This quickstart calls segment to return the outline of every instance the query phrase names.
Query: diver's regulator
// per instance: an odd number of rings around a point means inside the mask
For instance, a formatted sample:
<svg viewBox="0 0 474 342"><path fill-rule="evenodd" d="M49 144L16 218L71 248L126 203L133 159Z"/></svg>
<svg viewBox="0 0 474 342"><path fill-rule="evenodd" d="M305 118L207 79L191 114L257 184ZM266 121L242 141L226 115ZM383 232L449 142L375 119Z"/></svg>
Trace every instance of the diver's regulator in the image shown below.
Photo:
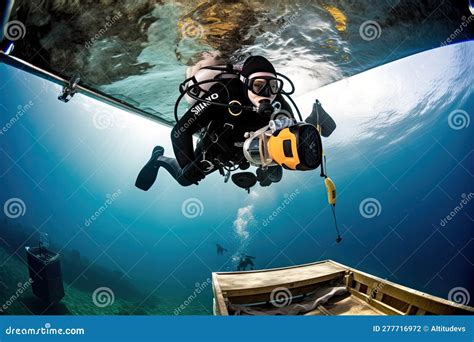
<svg viewBox="0 0 474 342"><path fill-rule="evenodd" d="M259 102L259 107L253 106L244 106L237 100L231 100L227 106L230 114L234 116L239 116L244 109L253 111L263 117L267 118L271 118L274 114L279 112L281 109L281 103L277 101L272 103L266 99Z"/></svg>
<svg viewBox="0 0 474 342"><path fill-rule="evenodd" d="M271 103L269 100L263 100L259 102L259 105L257 109L257 113L262 116L267 117L271 117L271 115L275 112L275 108ZM278 103L280 102L275 102Z"/></svg>

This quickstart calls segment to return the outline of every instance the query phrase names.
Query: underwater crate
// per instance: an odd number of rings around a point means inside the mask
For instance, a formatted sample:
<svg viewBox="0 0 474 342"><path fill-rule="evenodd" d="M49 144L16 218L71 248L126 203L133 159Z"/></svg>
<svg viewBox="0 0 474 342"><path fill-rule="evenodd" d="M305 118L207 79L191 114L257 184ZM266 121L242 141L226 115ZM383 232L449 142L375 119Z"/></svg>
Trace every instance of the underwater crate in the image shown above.
<svg viewBox="0 0 474 342"><path fill-rule="evenodd" d="M65 295L63 285L59 254L52 251L44 247L26 247L28 264L30 277L33 281L32 288L34 294L45 302L50 304L59 302Z"/></svg>
<svg viewBox="0 0 474 342"><path fill-rule="evenodd" d="M295 314L315 315L474 315L474 308L456 303L437 297L391 282L346 266L330 260L290 267L254 271L234 272L216 272L212 274L214 299L213 307L215 315L256 314L294 314L290 306L283 307L281 302L276 303L278 290L283 296L285 304L295 304L293 308L305 306L312 308ZM323 294L319 298L325 297L323 303L319 305L313 305L319 300L314 300L314 293ZM335 289L340 292L330 292Z"/></svg>

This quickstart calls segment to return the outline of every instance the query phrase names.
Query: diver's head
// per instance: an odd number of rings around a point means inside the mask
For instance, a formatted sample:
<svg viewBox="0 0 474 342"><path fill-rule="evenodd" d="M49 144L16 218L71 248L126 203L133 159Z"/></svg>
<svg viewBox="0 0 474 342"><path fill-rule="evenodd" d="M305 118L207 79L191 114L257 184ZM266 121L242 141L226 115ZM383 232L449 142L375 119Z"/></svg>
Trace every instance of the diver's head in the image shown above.
<svg viewBox="0 0 474 342"><path fill-rule="evenodd" d="M275 99L277 95L281 90L283 86L282 80L278 79L274 67L265 57L259 56L250 56L244 63L241 73L241 80L246 87L247 95L249 99L255 107L259 108L259 112L266 114L265 112L272 111L271 104Z"/></svg>

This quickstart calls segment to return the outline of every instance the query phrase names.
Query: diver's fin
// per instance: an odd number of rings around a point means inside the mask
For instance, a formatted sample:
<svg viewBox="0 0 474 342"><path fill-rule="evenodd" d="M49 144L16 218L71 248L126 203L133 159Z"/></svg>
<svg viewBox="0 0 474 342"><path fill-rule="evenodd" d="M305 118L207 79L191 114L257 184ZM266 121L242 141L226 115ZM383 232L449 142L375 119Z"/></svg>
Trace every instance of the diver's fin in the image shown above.
<svg viewBox="0 0 474 342"><path fill-rule="evenodd" d="M164 148L160 146L156 146L153 150L152 155L150 159L147 163L141 170L136 180L135 185L138 188L145 191L149 190L156 180L159 168L158 162L158 158L164 154Z"/></svg>
<svg viewBox="0 0 474 342"><path fill-rule="evenodd" d="M320 124L321 130L321 135L324 137L329 137L336 128L337 126L335 122L332 118L323 108L319 100L316 100L313 106L313 110L311 114L305 121L316 126Z"/></svg>

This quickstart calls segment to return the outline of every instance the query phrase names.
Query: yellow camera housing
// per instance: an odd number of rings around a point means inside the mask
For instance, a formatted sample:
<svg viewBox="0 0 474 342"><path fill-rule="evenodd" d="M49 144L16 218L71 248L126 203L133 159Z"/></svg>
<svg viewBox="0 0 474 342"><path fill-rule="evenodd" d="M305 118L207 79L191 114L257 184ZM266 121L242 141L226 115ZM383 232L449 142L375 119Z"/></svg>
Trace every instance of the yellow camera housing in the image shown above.
<svg viewBox="0 0 474 342"><path fill-rule="evenodd" d="M320 135L315 126L305 123L302 123L277 131L268 139L267 146L268 155L273 159L273 161L287 169L294 170L313 170L320 166L322 159L322 144Z"/></svg>

